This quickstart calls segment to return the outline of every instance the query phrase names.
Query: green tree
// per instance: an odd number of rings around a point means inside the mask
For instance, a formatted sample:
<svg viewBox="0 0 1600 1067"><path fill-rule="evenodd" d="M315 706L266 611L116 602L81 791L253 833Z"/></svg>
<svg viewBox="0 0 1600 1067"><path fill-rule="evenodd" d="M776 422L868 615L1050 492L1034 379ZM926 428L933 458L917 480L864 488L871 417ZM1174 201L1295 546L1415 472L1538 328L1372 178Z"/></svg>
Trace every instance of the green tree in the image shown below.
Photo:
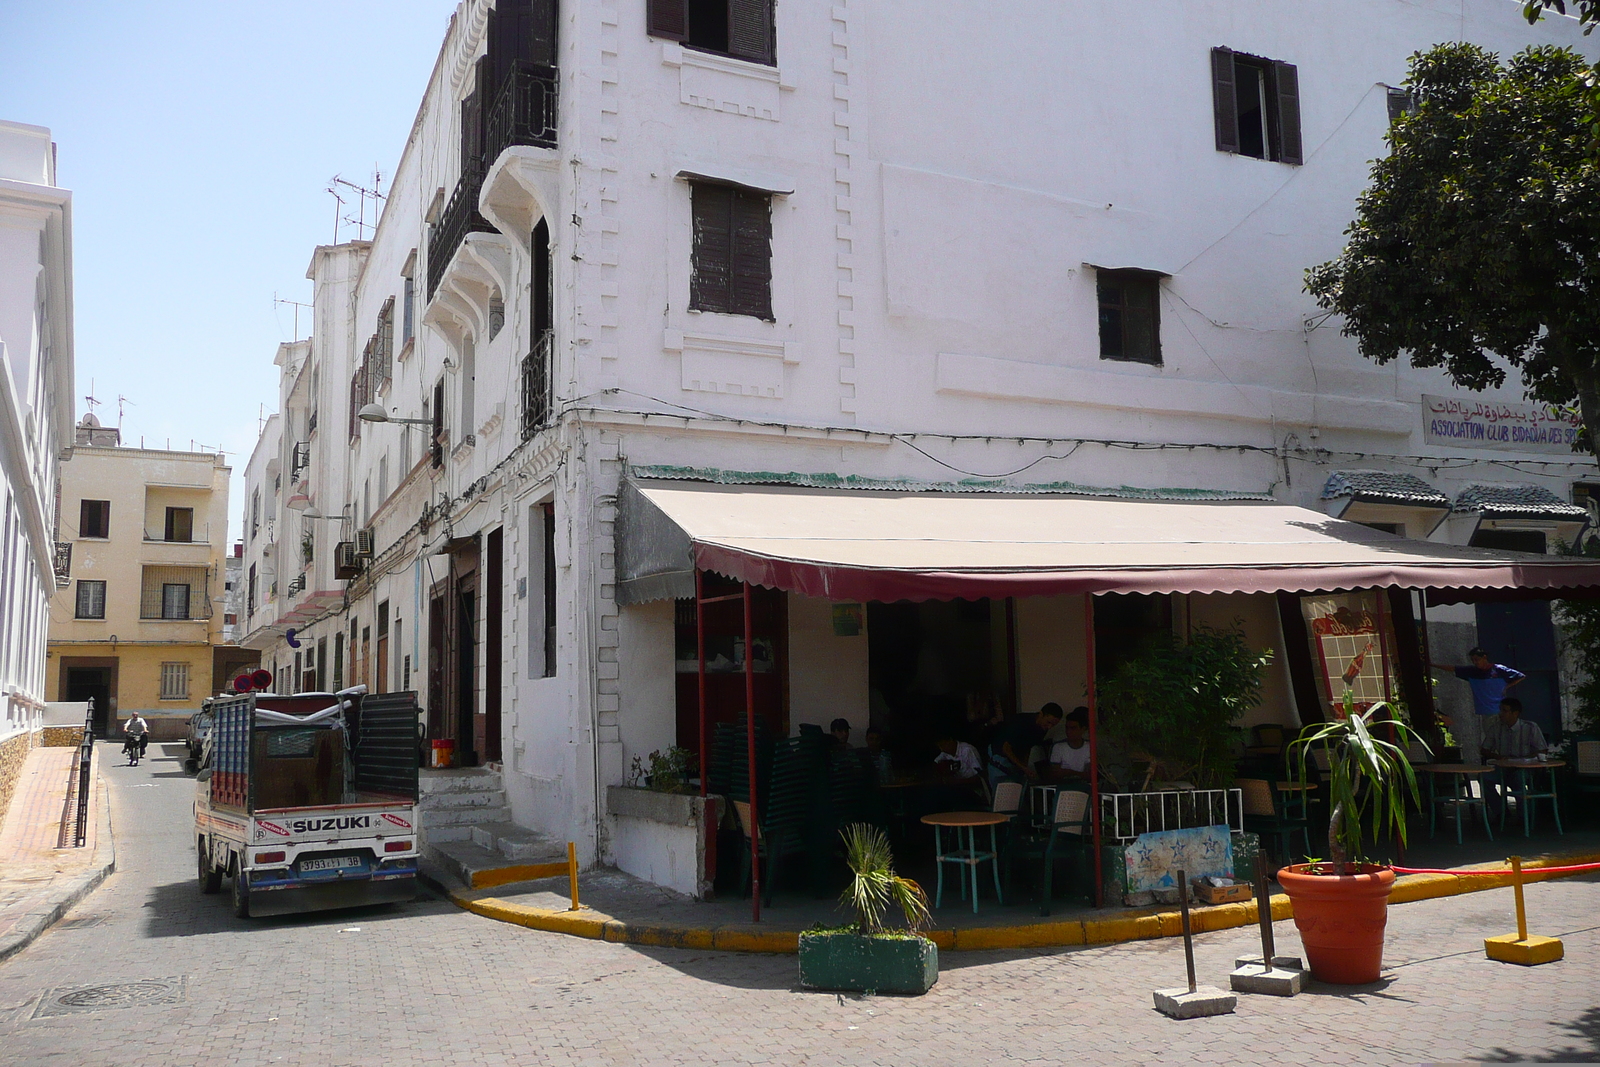
<svg viewBox="0 0 1600 1067"><path fill-rule="evenodd" d="M1574 0L1574 15L1584 27L1585 35L1591 32L1596 24L1600 24L1600 0ZM1530 24L1538 22L1542 16L1544 11L1553 9L1559 14L1567 14L1567 6L1565 0L1527 0L1524 4L1524 15Z"/></svg>
<svg viewBox="0 0 1600 1067"><path fill-rule="evenodd" d="M1459 387L1475 390L1501 386L1513 369L1531 400L1578 407L1590 449L1600 437L1600 214L1600 173L1591 145L1590 66L1570 49L1528 48L1503 66L1496 54L1458 42L1412 56L1407 84L1416 106L1390 128L1391 154L1375 162L1341 257L1307 271L1307 288L1321 307L1344 316L1343 334L1356 337L1365 356L1383 365L1406 353L1415 367L1442 367Z"/></svg>

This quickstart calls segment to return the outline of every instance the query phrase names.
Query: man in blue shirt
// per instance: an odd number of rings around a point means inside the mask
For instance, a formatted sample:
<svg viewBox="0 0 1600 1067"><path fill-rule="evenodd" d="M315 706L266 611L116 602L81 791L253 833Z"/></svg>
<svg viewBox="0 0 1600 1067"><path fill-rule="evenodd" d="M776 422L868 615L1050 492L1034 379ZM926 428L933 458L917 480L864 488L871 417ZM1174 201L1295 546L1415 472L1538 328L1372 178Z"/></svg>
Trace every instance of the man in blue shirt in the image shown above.
<svg viewBox="0 0 1600 1067"><path fill-rule="evenodd" d="M1491 716L1498 716L1507 691L1525 680L1525 674L1507 666L1493 663L1482 647L1473 647L1468 653L1471 666L1431 665L1434 670L1449 671L1468 684L1473 696L1473 710L1454 716L1453 729L1464 763L1475 766L1481 763L1485 733Z"/></svg>

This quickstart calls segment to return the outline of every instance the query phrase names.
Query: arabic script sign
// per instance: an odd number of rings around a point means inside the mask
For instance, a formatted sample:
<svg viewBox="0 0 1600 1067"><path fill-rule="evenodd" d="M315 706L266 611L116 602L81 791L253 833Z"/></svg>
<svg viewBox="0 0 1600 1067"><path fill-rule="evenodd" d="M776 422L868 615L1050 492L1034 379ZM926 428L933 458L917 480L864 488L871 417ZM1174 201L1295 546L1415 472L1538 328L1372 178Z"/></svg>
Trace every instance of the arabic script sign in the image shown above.
<svg viewBox="0 0 1600 1067"><path fill-rule="evenodd" d="M1424 438L1427 443L1462 447L1506 449L1569 454L1581 426L1576 410L1541 404L1502 401L1475 397L1447 397L1424 394L1422 400Z"/></svg>

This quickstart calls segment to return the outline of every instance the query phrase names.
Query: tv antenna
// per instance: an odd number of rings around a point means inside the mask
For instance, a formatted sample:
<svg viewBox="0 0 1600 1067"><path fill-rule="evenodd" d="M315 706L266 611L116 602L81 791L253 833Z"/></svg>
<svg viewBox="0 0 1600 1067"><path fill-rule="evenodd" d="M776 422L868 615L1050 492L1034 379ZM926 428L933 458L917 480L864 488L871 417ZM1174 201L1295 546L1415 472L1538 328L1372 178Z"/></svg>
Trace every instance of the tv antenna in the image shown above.
<svg viewBox="0 0 1600 1067"><path fill-rule="evenodd" d="M371 187L360 185L336 175L331 179L327 190L336 200L334 244L338 243L340 223L357 226L357 240L366 240L365 229L375 229L381 208L380 204L386 198L381 190L382 172L375 166L373 172ZM356 217L352 218L344 212L346 201L337 189L341 186L355 194L359 208ZM366 222L366 208L369 198L372 202L372 223Z"/></svg>
<svg viewBox="0 0 1600 1067"><path fill-rule="evenodd" d="M118 409L118 430L121 430L126 406L134 403L124 395L119 394L117 399Z"/></svg>
<svg viewBox="0 0 1600 1067"><path fill-rule="evenodd" d="M91 378L91 388L89 394L85 396L86 405L89 410L89 414L94 414L94 408L98 406L102 403L94 394L96 392L95 385L95 379Z"/></svg>
<svg viewBox="0 0 1600 1067"><path fill-rule="evenodd" d="M286 298L279 298L275 290L274 297L274 308L283 305L290 305L294 307L294 325L293 340L300 340L298 325L298 316L301 308L313 308L314 304L301 302Z"/></svg>

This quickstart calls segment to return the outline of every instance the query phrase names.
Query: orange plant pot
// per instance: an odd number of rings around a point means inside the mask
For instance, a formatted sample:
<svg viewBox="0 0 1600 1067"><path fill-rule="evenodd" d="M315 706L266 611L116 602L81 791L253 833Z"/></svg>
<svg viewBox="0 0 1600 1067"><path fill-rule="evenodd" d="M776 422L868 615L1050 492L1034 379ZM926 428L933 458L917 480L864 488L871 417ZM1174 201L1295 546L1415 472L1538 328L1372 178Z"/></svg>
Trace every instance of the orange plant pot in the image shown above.
<svg viewBox="0 0 1600 1067"><path fill-rule="evenodd" d="M1313 978L1327 983L1352 985L1376 982L1381 973L1388 900L1396 877L1391 868L1368 864L1349 864L1344 875L1310 874L1311 865L1299 864L1280 869L1276 878L1289 897Z"/></svg>

